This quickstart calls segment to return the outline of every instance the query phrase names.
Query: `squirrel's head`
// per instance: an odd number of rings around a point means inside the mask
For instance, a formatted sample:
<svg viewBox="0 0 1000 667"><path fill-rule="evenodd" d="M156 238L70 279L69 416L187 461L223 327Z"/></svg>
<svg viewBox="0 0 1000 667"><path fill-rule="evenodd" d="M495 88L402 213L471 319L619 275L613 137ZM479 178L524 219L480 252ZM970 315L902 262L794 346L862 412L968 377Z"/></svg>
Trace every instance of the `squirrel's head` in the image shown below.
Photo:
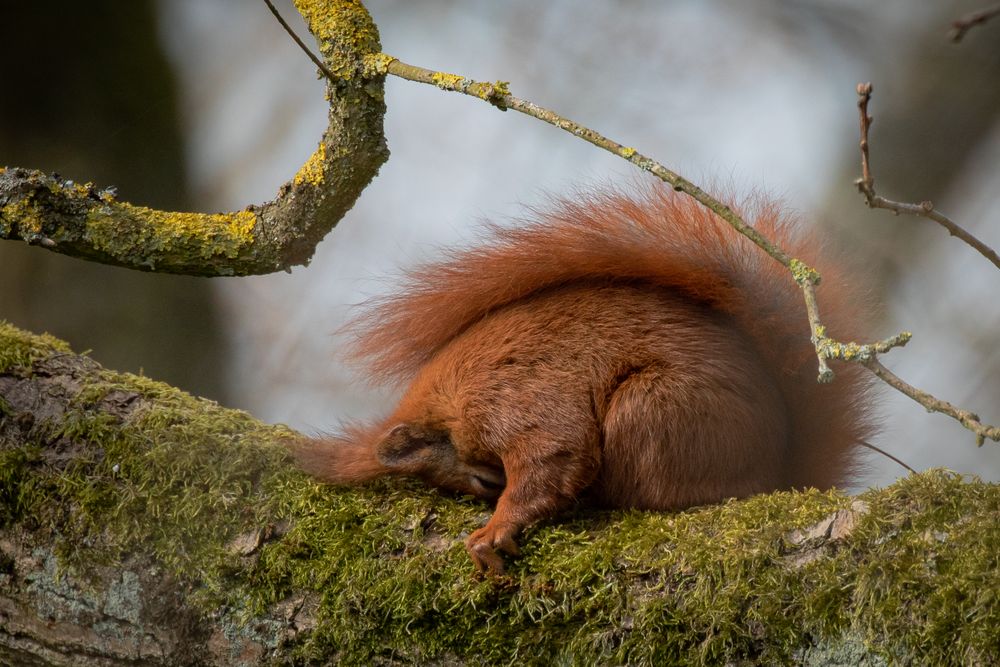
<svg viewBox="0 0 1000 667"><path fill-rule="evenodd" d="M507 483L502 466L471 460L456 449L448 430L440 426L409 422L395 425L385 434L376 446L377 460L393 474L418 477L429 485L471 495L485 500L496 501Z"/></svg>

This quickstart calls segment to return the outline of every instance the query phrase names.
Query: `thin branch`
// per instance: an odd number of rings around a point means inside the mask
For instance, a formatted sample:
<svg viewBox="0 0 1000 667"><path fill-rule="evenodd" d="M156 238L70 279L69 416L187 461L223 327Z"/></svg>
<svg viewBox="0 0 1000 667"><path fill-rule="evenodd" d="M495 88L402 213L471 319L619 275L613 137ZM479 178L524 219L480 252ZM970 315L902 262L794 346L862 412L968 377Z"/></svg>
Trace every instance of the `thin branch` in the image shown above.
<svg viewBox="0 0 1000 667"><path fill-rule="evenodd" d="M480 82L457 75L439 72L408 64L389 56L381 56L382 60L372 62L377 71L382 71L410 81L434 85L441 89L461 93L482 99L504 110L511 109L543 121L624 159L671 185L675 190L684 192L711 210L785 266L791 269L793 258L744 221L728 206L719 201L690 181L633 148L614 141L551 110L511 95L508 86L508 82Z"/></svg>
<svg viewBox="0 0 1000 667"><path fill-rule="evenodd" d="M622 158L668 183L676 190L687 194L712 211L786 267L802 290L806 304L812 340L816 349L819 368L818 382L831 382L835 375L825 361L831 358L850 360L852 351L855 357L872 355L876 349L884 351L890 347L904 345L910 338L906 331L888 340L866 345L855 343L841 343L827 337L821 321L814 288L820 281L820 275L816 270L788 254L748 224L728 206L719 201L688 180L656 161L550 110L511 95L506 82L484 83L407 64L388 56L380 55L373 65L378 72L386 72L408 80L436 85L440 88L480 98L502 109L512 109L541 120L570 133Z"/></svg>
<svg viewBox="0 0 1000 667"><path fill-rule="evenodd" d="M870 449L892 460L912 473L917 474L916 470L895 456L884 450L864 440L857 440L858 444Z"/></svg>
<svg viewBox="0 0 1000 667"><path fill-rule="evenodd" d="M322 71L329 81L336 81L336 77L327 67L320 58L313 53L291 28L270 0L264 0L266 5L279 23L293 40L308 56L321 71Z"/></svg>
<svg viewBox="0 0 1000 667"><path fill-rule="evenodd" d="M873 122L872 117L868 115L868 106L873 88L871 83L864 83L857 86L859 114L860 118L860 145L862 160L862 176L855 183L859 190L864 196L869 207L886 209L898 214L914 215L927 218L936 222L984 256L1000 269L1000 255L986 244L935 209L932 202L924 201L918 204L898 202L886 199L876 194L874 186L874 179L871 172L869 150L869 130Z"/></svg>
<svg viewBox="0 0 1000 667"><path fill-rule="evenodd" d="M964 16L952 22L952 28L949 32L949 37L953 43L957 43L961 41L967 31L975 26L984 24L993 17L1000 15L1000 4L977 11Z"/></svg>
<svg viewBox="0 0 1000 667"><path fill-rule="evenodd" d="M930 412L937 412L948 415L976 434L977 440L977 445L981 446L986 438L996 441L1000 441L1000 427L983 424L978 415L970 411L959 408L947 402L937 398L907 383L883 366L875 356L860 362L886 383L925 407Z"/></svg>
<svg viewBox="0 0 1000 667"><path fill-rule="evenodd" d="M833 358L862 364L886 382L931 410L950 415L975 433L979 444L986 438L1000 441L1000 428L982 425L974 415L912 387L893 375L877 361L877 354L905 345L912 335L905 331L872 344L843 343L828 337L821 322L814 288L820 281L820 273L799 260L791 257L745 222L732 210L686 179L632 148L624 146L549 110L511 95L506 82L484 83L407 64L383 53L371 58L373 73L389 73L408 80L436 85L440 88L478 97L502 109L513 109L542 120L623 158L654 175L697 200L753 241L773 258L788 268L803 291L813 342L819 362L819 382L830 382L834 374L825 361ZM862 143L865 154L866 184L871 188L873 183L867 161L867 137L866 132Z"/></svg>

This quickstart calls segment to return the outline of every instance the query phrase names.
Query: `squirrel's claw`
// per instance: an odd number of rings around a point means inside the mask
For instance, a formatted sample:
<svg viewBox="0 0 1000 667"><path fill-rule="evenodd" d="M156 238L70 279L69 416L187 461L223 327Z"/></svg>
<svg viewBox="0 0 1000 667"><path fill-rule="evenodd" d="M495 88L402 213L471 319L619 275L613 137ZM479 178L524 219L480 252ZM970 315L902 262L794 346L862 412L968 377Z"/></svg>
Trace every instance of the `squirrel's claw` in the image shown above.
<svg viewBox="0 0 1000 667"><path fill-rule="evenodd" d="M473 532L466 540L466 549L477 568L482 571L501 576L505 570L504 560L498 552L504 553L511 556L516 556L520 554L518 546L514 539L517 530L514 526L504 525L494 526L492 522Z"/></svg>

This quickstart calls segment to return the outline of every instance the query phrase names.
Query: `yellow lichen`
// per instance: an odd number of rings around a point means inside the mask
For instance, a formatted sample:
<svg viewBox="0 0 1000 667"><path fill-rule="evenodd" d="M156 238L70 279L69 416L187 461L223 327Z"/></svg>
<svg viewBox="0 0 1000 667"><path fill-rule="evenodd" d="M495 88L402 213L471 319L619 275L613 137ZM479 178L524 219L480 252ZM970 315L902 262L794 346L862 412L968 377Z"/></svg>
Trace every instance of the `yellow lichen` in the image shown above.
<svg viewBox="0 0 1000 667"><path fill-rule="evenodd" d="M363 69L361 58L368 54L377 52L381 50L376 26L362 4L356 0L295 0L294 5L305 20L311 33L316 37L327 64L336 76L346 81L354 78L355 73Z"/></svg>
<svg viewBox="0 0 1000 667"><path fill-rule="evenodd" d="M363 59L365 77L372 77L387 74L390 64L397 59L394 57L384 53L367 54Z"/></svg>
<svg viewBox="0 0 1000 667"><path fill-rule="evenodd" d="M458 75L441 72L435 72L432 77L433 82L440 88L453 91L458 90L461 88L465 81L464 77Z"/></svg>
<svg viewBox="0 0 1000 667"><path fill-rule="evenodd" d="M483 100L495 103L505 97L510 95L509 85L509 81L501 81L500 80L490 83L476 84L476 95Z"/></svg>
<svg viewBox="0 0 1000 667"><path fill-rule="evenodd" d="M42 218L36 205L29 199L21 199L0 209L0 222L6 230L15 224L21 236L41 234L42 228Z"/></svg>
<svg viewBox="0 0 1000 667"><path fill-rule="evenodd" d="M168 255L208 258L217 256L236 257L240 250L254 241L253 231L257 216L250 210L221 214L210 214L162 211L120 202L114 205L95 208L88 216L87 233L96 248L118 258L125 259L145 258L149 263Z"/></svg>
<svg viewBox="0 0 1000 667"><path fill-rule="evenodd" d="M820 282L820 275L816 270L797 259L792 259L790 263L790 269L794 279L798 285L802 285L807 283L815 285Z"/></svg>
<svg viewBox="0 0 1000 667"><path fill-rule="evenodd" d="M295 175L293 179L294 186L300 186L307 183L315 187L320 187L324 181L326 168L326 144L320 143L317 149L303 165Z"/></svg>
<svg viewBox="0 0 1000 667"><path fill-rule="evenodd" d="M627 159L631 159L637 152L635 148L631 147L625 147L620 152L621 156Z"/></svg>

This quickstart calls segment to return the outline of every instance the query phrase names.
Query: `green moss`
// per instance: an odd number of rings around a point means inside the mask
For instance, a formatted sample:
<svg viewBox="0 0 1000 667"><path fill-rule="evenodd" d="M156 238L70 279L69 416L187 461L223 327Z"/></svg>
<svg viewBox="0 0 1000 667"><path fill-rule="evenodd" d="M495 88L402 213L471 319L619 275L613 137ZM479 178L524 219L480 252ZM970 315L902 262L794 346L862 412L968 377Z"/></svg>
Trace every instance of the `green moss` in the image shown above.
<svg viewBox="0 0 1000 667"><path fill-rule="evenodd" d="M24 332L0 319L0 374L14 367L25 367L30 368L36 361L56 353L69 353L69 345L47 334L37 335Z"/></svg>
<svg viewBox="0 0 1000 667"><path fill-rule="evenodd" d="M33 514L34 508L43 495L38 488L35 476L31 474L30 468L40 460L38 448L30 447L22 449L0 450L0 528L5 527Z"/></svg>
<svg viewBox="0 0 1000 667"><path fill-rule="evenodd" d="M411 482L387 481L359 489L337 489L313 483L292 469L281 443L293 434L145 378L102 371L90 377L62 421L34 429L40 441L16 450L0 443L0 515L6 522L37 523L51 531L63 567L81 571L138 552L150 554L174 577L191 583L190 602L211 610L237 610L246 621L303 592L315 603L316 626L283 650L290 661L323 660L334 654L344 664L465 660L483 664L784 664L812 660L818 655L851 653L862 664L995 664L1000 657L996 628L1000 626L1000 488L939 470L912 476L886 489L863 493L864 510L840 493L782 492L674 514L581 511L529 530L522 540L522 557L511 562L508 576L495 580L475 575L461 540L490 514L482 503L444 495ZM0 335L0 355L13 342L20 376L44 356L65 350L44 337ZM810 539L807 530L839 511L857 522L837 540ZM49 465L43 445L80 448L72 465ZM260 532L260 548L233 549L235 537ZM109 404L133 406L120 419L103 409Z"/></svg>

